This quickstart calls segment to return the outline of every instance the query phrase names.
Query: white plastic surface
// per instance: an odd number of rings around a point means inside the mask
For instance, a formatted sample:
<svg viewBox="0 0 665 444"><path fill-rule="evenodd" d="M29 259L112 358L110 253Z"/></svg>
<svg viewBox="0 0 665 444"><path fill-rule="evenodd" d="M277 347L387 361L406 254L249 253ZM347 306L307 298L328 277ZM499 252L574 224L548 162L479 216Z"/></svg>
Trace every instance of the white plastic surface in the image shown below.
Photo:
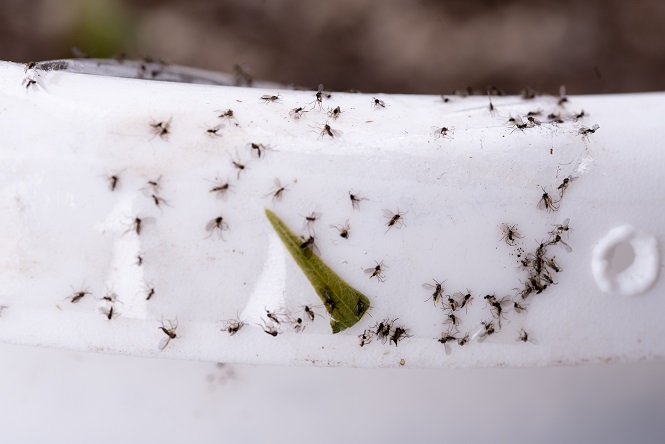
<svg viewBox="0 0 665 444"><path fill-rule="evenodd" d="M665 354L665 324L658 319L665 307L661 276L642 293L631 298L607 296L598 286L591 271L593 246L615 226L630 224L662 243L664 232L663 131L650 117L663 113L664 94L571 97L561 106L555 96L526 101L518 97L492 97L496 110L490 114L487 97L391 96L335 93L318 108L313 91L284 91L168 83L75 74L62 71L25 73L23 65L0 64L0 273L0 341L102 352L229 362L347 366L511 366L662 359ZM528 278L518 262L568 218L571 230L563 236L572 253L554 244L547 249L563 269L544 293L529 296L527 313L504 312L501 330L480 342L452 346L450 355L437 340L447 328L444 311L433 304L423 283L444 282L445 295L471 290L475 300L460 313L459 337L482 330L481 321L495 321L483 295L513 296ZM323 215L313 224L319 256L345 281L370 298L372 308L354 328L332 336L325 308L265 217L264 208L271 208L294 232L307 236L303 216L315 211ZM298 334L284 321L276 338L263 332L267 309L288 311L296 318L303 304L318 305L316 319ZM386 317L397 318L412 334L395 345L376 340L361 348L357 336ZM544 189L558 199L557 188L567 176L575 176L554 212L536 208ZM177 335L162 352L157 347L164 337L159 321L178 319ZM525 115L537 110L542 124L521 130L508 123L508 118ZM221 214L229 225L223 240L205 230L207 223ZM522 237L511 247L502 240L501 223L517 224ZM210 192L216 177L231 180L232 188L222 200ZM220 331L224 321L238 316L248 324L235 335ZM383 209L403 213L404 226L388 228ZM160 177L162 205L156 206L146 183ZM382 283L362 272L382 261L386 266ZM100 298L109 291L118 295L111 321L106 318L108 303ZM168 137L157 136L150 124L170 121ZM344 240L333 226L349 219L350 237ZM280 200L272 200L276 177L287 187ZM252 157L250 143L270 145L260 158ZM132 228L133 218L150 218L138 236ZM549 113L565 114L565 124L546 123ZM349 199L350 190L366 199L354 210ZM93 293L71 304L73 292L85 289ZM338 134L334 139L320 132L327 121ZM309 112L294 120L289 111L302 105ZM216 117L228 107L234 110L236 121ZM120 177L118 189L110 192L107 175ZM450 137L436 137L433 127L451 128ZM325 112L337 106L344 111L336 121ZM222 122L219 138L205 131ZM259 97L278 94L279 101L267 104ZM529 342L517 341L521 328L529 332ZM579 129L601 126L595 133L583 136ZM240 175L232 161L247 163ZM36 80L35 86L22 84L27 75ZM153 286L156 294L146 301L146 290ZM584 110L585 116L575 122L571 116ZM375 104L373 97L385 102L385 108Z"/></svg>

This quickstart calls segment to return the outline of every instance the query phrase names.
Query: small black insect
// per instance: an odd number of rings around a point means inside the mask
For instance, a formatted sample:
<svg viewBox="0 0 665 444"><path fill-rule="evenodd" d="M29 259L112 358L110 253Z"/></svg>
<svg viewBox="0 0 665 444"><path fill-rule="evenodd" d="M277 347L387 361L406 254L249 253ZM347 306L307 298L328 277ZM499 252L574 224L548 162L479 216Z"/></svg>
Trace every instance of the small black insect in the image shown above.
<svg viewBox="0 0 665 444"><path fill-rule="evenodd" d="M206 129L206 134L212 137L221 137L221 135L220 130L225 126L221 124L217 125Z"/></svg>
<svg viewBox="0 0 665 444"><path fill-rule="evenodd" d="M352 208L355 209L359 210L360 206L360 202L364 200L369 200L366 198L361 197L357 194L355 194L350 191L349 192L349 196L352 204Z"/></svg>
<svg viewBox="0 0 665 444"><path fill-rule="evenodd" d="M331 291L327 286L324 290L323 296L324 300L324 304L329 313L332 313L336 308L336 304L332 296L332 292Z"/></svg>
<svg viewBox="0 0 665 444"><path fill-rule="evenodd" d="M447 299L445 304L444 305L443 309L445 310L449 310L453 312L457 310L459 307L459 303L451 296L450 295L446 296L446 300Z"/></svg>
<svg viewBox="0 0 665 444"><path fill-rule="evenodd" d="M328 116L335 120L341 116L342 111L340 107L340 106L338 106L328 112Z"/></svg>
<svg viewBox="0 0 665 444"><path fill-rule="evenodd" d="M300 317L296 317L298 318L289 319L289 323L293 326L293 328L296 333L300 333L303 332L306 327L307 326L303 323L303 319Z"/></svg>
<svg viewBox="0 0 665 444"><path fill-rule="evenodd" d="M112 320L116 315L117 317L117 313L114 313L114 306L112 305L109 307L102 307L101 306L100 311L109 321Z"/></svg>
<svg viewBox="0 0 665 444"><path fill-rule="evenodd" d="M319 250L316 246L316 238L312 235L310 234L307 238L303 240L303 241L300 245L300 249L305 252L306 257L307 256L311 255L314 250Z"/></svg>
<svg viewBox="0 0 665 444"><path fill-rule="evenodd" d="M568 244L564 242L559 234L555 234L552 238L548 243L548 245L559 245L563 248L568 252L572 252L572 248Z"/></svg>
<svg viewBox="0 0 665 444"><path fill-rule="evenodd" d="M397 346L399 341L405 338L406 338L410 337L409 330L406 328L402 326L397 326L393 331L393 332L390 337L390 343L394 343L396 347Z"/></svg>
<svg viewBox="0 0 665 444"><path fill-rule="evenodd" d="M531 339L530 339L529 335L524 329L520 329L517 340L525 343L528 342L535 344L536 342Z"/></svg>
<svg viewBox="0 0 665 444"><path fill-rule="evenodd" d="M516 301L513 301L513 307L516 313L521 313L527 310L526 306L523 305Z"/></svg>
<svg viewBox="0 0 665 444"><path fill-rule="evenodd" d="M381 263L377 262L375 267L369 268L364 269L364 273L370 275L369 277L370 279L374 277L376 277L377 281L381 282L385 282L385 278L382 274L385 268L389 268L384 264L382 260Z"/></svg>
<svg viewBox="0 0 665 444"><path fill-rule="evenodd" d="M390 220L386 223L387 227L386 233L394 226L399 229L406 225L403 220L403 216L408 212L401 213L398 208L396 214L387 209L383 209L384 216Z"/></svg>
<svg viewBox="0 0 665 444"><path fill-rule="evenodd" d="M390 332L394 323L398 319L393 319L385 318L384 320L374 326L374 333L378 339L385 343L386 339L390 336Z"/></svg>
<svg viewBox="0 0 665 444"><path fill-rule="evenodd" d="M459 299L458 304L459 309L465 308L466 307L470 304L473 299L471 292L467 289L466 295L465 293L459 292L455 293L453 296L458 298Z"/></svg>
<svg viewBox="0 0 665 444"><path fill-rule="evenodd" d="M578 132L582 137L584 139L588 139L589 134L594 134L599 128L599 124L594 124L591 128L585 127L580 128Z"/></svg>
<svg viewBox="0 0 665 444"><path fill-rule="evenodd" d="M28 70L32 70L36 68L37 66L37 62L31 61L26 63L25 64L24 69L24 73L27 73Z"/></svg>
<svg viewBox="0 0 665 444"><path fill-rule="evenodd" d="M277 312L273 312L269 310L266 308L264 308L266 312L266 315L269 319L277 324L281 324L281 322Z"/></svg>
<svg viewBox="0 0 665 444"><path fill-rule="evenodd" d="M157 194L162 189L161 184L161 180L162 176L161 175L155 179L151 179L147 181L146 182L145 186L140 189L147 195L153 194Z"/></svg>
<svg viewBox="0 0 665 444"><path fill-rule="evenodd" d="M245 323L237 318L235 319L230 319L223 322L222 331L224 331L228 332L230 336L232 336L239 332L239 331L245 324Z"/></svg>
<svg viewBox="0 0 665 444"><path fill-rule="evenodd" d="M114 191L118 188L120 181L119 175L115 174L113 174L106 177L107 179L110 191Z"/></svg>
<svg viewBox="0 0 665 444"><path fill-rule="evenodd" d="M569 101L566 95L566 89L564 85L561 85L559 89L559 97L556 103L560 106L562 106Z"/></svg>
<svg viewBox="0 0 665 444"><path fill-rule="evenodd" d="M562 235L565 231L566 235L567 233L572 230L569 228L569 218L566 218L563 222L562 224L556 225L555 224L555 229L550 232L549 234L553 236L557 234Z"/></svg>
<svg viewBox="0 0 665 444"><path fill-rule="evenodd" d="M167 139L170 133L170 129L171 119L167 121L153 122L149 124L152 129L153 133L163 139Z"/></svg>
<svg viewBox="0 0 665 444"><path fill-rule="evenodd" d="M447 103L450 102L450 98L446 97L445 95L441 95L441 101L442 99L443 103Z"/></svg>
<svg viewBox="0 0 665 444"><path fill-rule="evenodd" d="M240 161L232 160L232 165L238 170L237 174L237 178L238 180L242 172L244 172L247 167L245 163L241 163Z"/></svg>
<svg viewBox="0 0 665 444"><path fill-rule="evenodd" d="M551 113L546 117L549 119L550 123L558 124L562 124L565 122L559 113Z"/></svg>
<svg viewBox="0 0 665 444"><path fill-rule="evenodd" d="M309 112L302 107L297 107L292 109L289 113L289 114L293 119L298 120L304 116L304 113Z"/></svg>
<svg viewBox="0 0 665 444"><path fill-rule="evenodd" d="M275 95L264 95L259 98L265 102L263 103L274 103L279 101L279 94Z"/></svg>
<svg viewBox="0 0 665 444"><path fill-rule="evenodd" d="M289 191L287 189L288 184L283 186L279 180L279 179L275 178L274 181L275 186L273 190L268 195L268 196L272 196L272 200L273 202L277 201L281 201L283 195L285 191Z"/></svg>
<svg viewBox="0 0 665 444"><path fill-rule="evenodd" d="M467 344L469 341L469 333L466 333L464 337L461 338L457 341L459 346L463 346Z"/></svg>
<svg viewBox="0 0 665 444"><path fill-rule="evenodd" d="M422 288L432 291L431 296L425 302L431 299L433 300L434 305L436 305L438 301L442 298L444 290L442 283L432 279L434 282L434 284L426 283L422 284Z"/></svg>
<svg viewBox="0 0 665 444"><path fill-rule="evenodd" d="M520 116L515 116L517 117L511 117L508 119L508 123L514 126L514 127L513 131L518 130L523 131L524 129L531 128L533 124L527 123L529 122L525 123Z"/></svg>
<svg viewBox="0 0 665 444"><path fill-rule="evenodd" d="M489 106L488 107L490 115L493 116L495 115L496 109L492 102L490 93L488 90L487 94L489 102Z"/></svg>
<svg viewBox="0 0 665 444"><path fill-rule="evenodd" d="M448 333L444 332L437 341L444 345L445 352L449 355L451 353L451 349L449 343L450 342L459 340L458 339L458 338Z"/></svg>
<svg viewBox="0 0 665 444"><path fill-rule="evenodd" d="M541 186L543 193L536 207L541 210L546 210L547 212L556 211L559 209L558 202L554 202L550 194Z"/></svg>
<svg viewBox="0 0 665 444"><path fill-rule="evenodd" d="M502 223L501 226L503 236L502 236L500 240L505 241L508 246L514 246L518 239L524 238L519 233L516 225L510 225L506 223Z"/></svg>
<svg viewBox="0 0 665 444"><path fill-rule="evenodd" d="M138 266L142 266L143 264L144 259L143 256L139 255L137 255L137 259L135 263Z"/></svg>
<svg viewBox="0 0 665 444"><path fill-rule="evenodd" d="M160 197L155 194L153 194L149 197L151 197L154 203L157 207L159 207L163 204L169 206L168 202L164 199Z"/></svg>
<svg viewBox="0 0 665 444"><path fill-rule="evenodd" d="M314 322L316 313L313 310L309 305L305 305L303 308L304 312L311 322Z"/></svg>
<svg viewBox="0 0 665 444"><path fill-rule="evenodd" d="M339 234L339 236L345 239L348 239L350 235L350 227L349 220L347 219L344 225L330 225L331 228L334 228L338 230Z"/></svg>
<svg viewBox="0 0 665 444"><path fill-rule="evenodd" d="M474 336L478 336L478 342L482 342L488 337L497 332L493 322L489 322L481 321L482 327L479 332Z"/></svg>
<svg viewBox="0 0 665 444"><path fill-rule="evenodd" d="M26 77L21 84L25 86L26 90L30 88L30 87L34 85L35 86L37 85L37 81L33 78L29 77Z"/></svg>
<svg viewBox="0 0 665 444"><path fill-rule="evenodd" d="M161 326L157 328L159 329L167 336L161 340L159 346L159 351L164 350L171 340L177 338L176 329L177 331L178 323L177 317L174 321L168 320L168 328L165 324L163 320L161 322Z"/></svg>
<svg viewBox="0 0 665 444"><path fill-rule="evenodd" d="M155 290L156 291L154 287L148 287L146 290L146 300L150 300L155 294Z"/></svg>
<svg viewBox="0 0 665 444"><path fill-rule="evenodd" d="M325 136L329 136L331 138L339 137L341 134L341 132L337 130L332 129L332 127L326 122L320 132L320 134L319 138L321 138Z"/></svg>
<svg viewBox="0 0 665 444"><path fill-rule="evenodd" d="M545 260L545 264L554 271L558 273L562 271L562 269L559 264L555 261L555 256L552 256L554 257Z"/></svg>
<svg viewBox="0 0 665 444"><path fill-rule="evenodd" d="M374 332L370 329L365 329L362 334L358 336L359 340L360 347L362 347L370 343L371 343L372 340L374 336Z"/></svg>
<svg viewBox="0 0 665 444"><path fill-rule="evenodd" d="M529 127L539 126L541 125L541 121L537 119L533 116L527 116L527 119Z"/></svg>
<svg viewBox="0 0 665 444"><path fill-rule="evenodd" d="M560 198L563 198L564 193L572 182L578 178L573 176L569 175L568 177L564 178L562 182L557 188L559 190L560 194Z"/></svg>
<svg viewBox="0 0 665 444"><path fill-rule="evenodd" d="M574 121L578 121L578 120L583 118L586 116L588 116L588 114L586 114L584 110L580 110L582 111L578 113L573 113L573 115L572 117Z"/></svg>
<svg viewBox="0 0 665 444"><path fill-rule="evenodd" d="M321 213L315 212L311 212L308 216L303 216L305 220L304 221L304 227L308 229L308 231L311 231L312 227L312 226L322 215Z"/></svg>
<svg viewBox="0 0 665 444"><path fill-rule="evenodd" d="M450 313L446 315L446 318L443 323L451 325L455 327L459 325L461 322L460 318L454 314Z"/></svg>
<svg viewBox="0 0 665 444"><path fill-rule="evenodd" d="M216 178L214 182L213 181L214 185L210 190L209 188L209 192L217 194L216 195L216 197L220 199L225 197L226 193L230 190L230 184L228 180L224 182Z"/></svg>
<svg viewBox="0 0 665 444"><path fill-rule="evenodd" d="M533 117L540 116L543 114L541 110L538 110L534 111L530 111L527 113L527 117Z"/></svg>
<svg viewBox="0 0 665 444"><path fill-rule="evenodd" d="M85 290L80 290L78 291L74 291L74 292L70 297L69 295L68 300L69 298L71 303L75 303L79 302L84 296L92 294L89 291Z"/></svg>
<svg viewBox="0 0 665 444"><path fill-rule="evenodd" d="M323 84L319 84L318 89L315 95L315 101L313 102L315 107L317 104L321 110L322 109L322 105L324 97L325 98L329 99L333 96L331 94L323 91Z"/></svg>
<svg viewBox="0 0 665 444"><path fill-rule="evenodd" d="M216 231L219 238L220 239L224 240L223 235L223 231L229 231L229 227L222 216L218 216L207 223L205 229L209 233L208 237L212 236Z"/></svg>
<svg viewBox="0 0 665 444"><path fill-rule="evenodd" d="M367 306L360 298L357 302L356 306L354 308L354 314L359 317L367 310Z"/></svg>
<svg viewBox="0 0 665 444"><path fill-rule="evenodd" d="M234 112L231 108L226 110L222 111L220 115L218 115L218 118L225 119L230 120L228 121L233 121L235 126L238 126L237 120L235 116Z"/></svg>
<svg viewBox="0 0 665 444"><path fill-rule="evenodd" d="M263 154L267 151L271 150L271 147L267 145L259 143L251 143L250 145L251 153L254 157L261 158Z"/></svg>
<svg viewBox="0 0 665 444"><path fill-rule="evenodd" d="M385 108L386 106L384 101L373 97L373 99L372 104L374 108Z"/></svg>
<svg viewBox="0 0 665 444"><path fill-rule="evenodd" d="M279 333L277 329L274 325L270 324L266 324L264 321L264 325L260 325L265 333L270 335L274 337L276 337Z"/></svg>
<svg viewBox="0 0 665 444"><path fill-rule="evenodd" d="M433 131L433 134L436 139L443 138L452 139L451 134L453 133L453 129L443 126L445 127L432 127Z"/></svg>

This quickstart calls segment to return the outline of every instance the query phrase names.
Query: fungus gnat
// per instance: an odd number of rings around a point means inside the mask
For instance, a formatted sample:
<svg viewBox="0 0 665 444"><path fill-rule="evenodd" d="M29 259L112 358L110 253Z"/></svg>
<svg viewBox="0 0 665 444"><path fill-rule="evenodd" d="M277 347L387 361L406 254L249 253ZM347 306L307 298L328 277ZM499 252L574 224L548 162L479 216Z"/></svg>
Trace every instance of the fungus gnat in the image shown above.
<svg viewBox="0 0 665 444"><path fill-rule="evenodd" d="M543 193L536 207L541 210L546 210L547 212L556 211L559 209L558 202L554 202L550 194L541 186Z"/></svg>
<svg viewBox="0 0 665 444"><path fill-rule="evenodd" d="M459 346L463 346L467 344L469 341L469 333L466 333L464 337L461 338L457 341Z"/></svg>
<svg viewBox="0 0 665 444"><path fill-rule="evenodd" d="M113 174L106 177L108 183L109 189L112 193L114 191L118 188L120 181L120 179L118 174Z"/></svg>
<svg viewBox="0 0 665 444"><path fill-rule="evenodd" d="M161 175L155 179L151 179L147 181L146 182L146 183L141 189L145 195L156 194L162 189L161 184L161 180L162 176Z"/></svg>
<svg viewBox="0 0 665 444"><path fill-rule="evenodd" d="M578 121L578 120L583 118L586 116L588 116L588 114L586 114L584 110L580 110L582 111L578 113L573 113L572 117L573 119L573 121Z"/></svg>
<svg viewBox="0 0 665 444"><path fill-rule="evenodd" d="M208 238L212 236L216 232L219 239L224 240L223 235L223 231L229 231L229 227L222 216L218 216L211 220L207 223L205 228L208 233Z"/></svg>
<svg viewBox="0 0 665 444"><path fill-rule="evenodd" d="M279 333L276 327L272 324L266 324L264 321L264 325L260 325L265 333L268 334L273 337L276 337Z"/></svg>
<svg viewBox="0 0 665 444"><path fill-rule="evenodd" d="M238 180L242 172L244 172L247 167L245 163L241 163L240 161L232 160L231 164L232 162L233 167L237 169L237 178Z"/></svg>
<svg viewBox="0 0 665 444"><path fill-rule="evenodd" d="M313 212L306 216L302 216L304 217L304 228L305 228L309 231L311 231L313 225L322 215L321 213Z"/></svg>
<svg viewBox="0 0 665 444"><path fill-rule="evenodd" d="M167 121L151 122L150 125L153 133L163 139L167 139L170 133L170 129L171 119Z"/></svg>
<svg viewBox="0 0 665 444"><path fill-rule="evenodd" d="M167 320L168 328L165 324L163 320L161 322L161 326L157 328L160 329L166 336L160 341L159 346L160 351L165 349L168 345L172 339L176 339L177 337L176 331L178 326L178 322L177 318L173 320Z"/></svg>
<svg viewBox="0 0 665 444"><path fill-rule="evenodd" d="M301 317L297 317L297 318L290 319L289 322L293 327L293 328L296 333L300 333L303 332L306 327L307 326L303 323L303 319Z"/></svg>
<svg viewBox="0 0 665 444"><path fill-rule="evenodd" d="M453 129L443 126L445 127L432 127L433 134L436 139L442 138L451 139L452 139L451 134L453 133Z"/></svg>
<svg viewBox="0 0 665 444"><path fill-rule="evenodd" d="M459 299L457 303L460 310L463 308L467 308L467 307L471 302L473 300L473 296L472 296L470 291L468 289L466 293L466 294L459 292L456 293L452 296L458 299Z"/></svg>
<svg viewBox="0 0 665 444"><path fill-rule="evenodd" d="M322 109L322 105L324 97L325 98L329 99L333 96L331 94L323 91L323 84L319 84L318 89L315 95L315 100L311 103L314 103L314 106L319 106L319 109Z"/></svg>
<svg viewBox="0 0 665 444"><path fill-rule="evenodd" d="M443 295L444 288L442 282L439 282L434 279L433 278L434 284L426 283L422 284L423 288L432 292L431 296L425 302L431 299L433 300L434 305L436 305Z"/></svg>
<svg viewBox="0 0 665 444"><path fill-rule="evenodd" d="M208 191L211 193L215 193L217 198L220 199L225 197L227 192L230 190L230 184L228 180L224 182L217 178L213 181L214 186Z"/></svg>
<svg viewBox="0 0 665 444"><path fill-rule="evenodd" d="M530 343L536 344L536 341L532 340L529 335L524 329L520 329L517 340L525 343L528 342L532 342Z"/></svg>
<svg viewBox="0 0 665 444"><path fill-rule="evenodd" d="M250 143L251 155L260 159L265 152L271 150L271 146L259 143Z"/></svg>
<svg viewBox="0 0 665 444"><path fill-rule="evenodd" d="M370 275L369 277L370 279L375 277L379 282L384 282L385 278L383 275L384 268L389 268L382 262L384 261L378 262L375 261L377 266L373 267L364 269L364 273Z"/></svg>
<svg viewBox="0 0 665 444"><path fill-rule="evenodd" d="M26 77L23 81L22 84L26 89L27 91L32 85L37 86L37 82L34 78L30 77Z"/></svg>
<svg viewBox="0 0 665 444"><path fill-rule="evenodd" d="M279 179L275 178L274 181L274 186L273 190L266 196L272 196L272 202L281 201L283 195L285 191L288 191L287 188L288 185L282 185Z"/></svg>
<svg viewBox="0 0 665 444"><path fill-rule="evenodd" d="M478 338L478 342L483 342L488 337L497 332L493 322L489 322L481 321L482 327L474 334L474 338Z"/></svg>
<svg viewBox="0 0 665 444"><path fill-rule="evenodd" d="M314 322L316 314L313 310L313 308L308 305L305 305L303 308L304 313L311 322Z"/></svg>
<svg viewBox="0 0 665 444"><path fill-rule="evenodd" d="M456 341L459 339L453 335L449 333L444 332L437 341L445 346L444 347L444 348L447 355L450 355L451 351L450 347L449 342Z"/></svg>
<svg viewBox="0 0 665 444"><path fill-rule="evenodd" d="M144 258L140 254L136 256L136 260L135 265L139 266L139 267L143 265Z"/></svg>
<svg viewBox="0 0 665 444"><path fill-rule="evenodd" d="M289 113L289 114L293 119L298 120L304 116L304 113L309 112L302 107L297 107L292 109Z"/></svg>
<svg viewBox="0 0 665 444"><path fill-rule="evenodd" d="M279 94L276 95L264 95L259 98L265 102L263 103L274 103L280 101Z"/></svg>
<svg viewBox="0 0 665 444"><path fill-rule="evenodd" d="M337 307L331 293L330 289L327 286L324 290L324 304L326 308L329 312L333 312Z"/></svg>
<svg viewBox="0 0 665 444"><path fill-rule="evenodd" d="M400 341L405 338L407 338L411 336L409 330L406 328L402 326L397 326L395 328L390 336L390 343L394 343L396 347L397 346L399 341Z"/></svg>
<svg viewBox="0 0 665 444"><path fill-rule="evenodd" d="M567 233L570 231L572 231L569 227L569 218L566 218L563 222L563 223L558 225L554 225L555 229L550 232L549 234L553 236L557 234L562 235L560 234Z"/></svg>
<svg viewBox="0 0 665 444"><path fill-rule="evenodd" d="M360 316L367 310L367 306L365 304L362 299L359 299L356 304L354 308L354 313L356 316Z"/></svg>
<svg viewBox="0 0 665 444"><path fill-rule="evenodd" d="M406 225L403 220L403 216L407 213L405 212L403 213L399 211L399 207L396 214L387 209L383 209L384 216L390 220L386 224L387 228L386 233L394 226L399 229Z"/></svg>
<svg viewBox="0 0 665 444"><path fill-rule="evenodd" d="M527 310L526 306L523 305L516 301L513 301L513 309L514 309L516 313L521 313Z"/></svg>
<svg viewBox="0 0 665 444"><path fill-rule="evenodd" d="M326 122L320 132L319 138L321 138L327 136L334 139L335 137L339 137L341 134L341 132L337 130L332 129L332 127Z"/></svg>
<svg viewBox="0 0 665 444"><path fill-rule="evenodd" d="M374 108L385 108L386 106L384 101L373 97L373 99L372 104Z"/></svg>
<svg viewBox="0 0 665 444"><path fill-rule="evenodd" d="M169 206L168 202L164 199L160 197L155 194L153 194L149 197L151 197L156 207L161 207L162 204L165 205Z"/></svg>
<svg viewBox="0 0 665 444"><path fill-rule="evenodd" d="M487 93L489 104L488 109L491 116L494 116L496 111L496 109L491 99L491 95L489 91Z"/></svg>
<svg viewBox="0 0 665 444"><path fill-rule="evenodd" d="M357 194L352 193L354 192L349 191L349 196L352 204L352 208L358 210L360 209L360 202L364 200L369 200L366 198L361 197Z"/></svg>
<svg viewBox="0 0 665 444"><path fill-rule="evenodd" d="M156 291L154 287L150 286L145 289L146 295L146 300L148 301L154 296Z"/></svg>
<svg viewBox="0 0 665 444"><path fill-rule="evenodd" d="M126 234L128 232L133 231L140 236L146 224L154 222L154 218L143 218L136 216L132 220L128 229L122 234Z"/></svg>
<svg viewBox="0 0 665 444"><path fill-rule="evenodd" d="M563 198L564 193L572 182L578 178L571 175L569 175L569 176L563 179L561 184L557 187L560 193L560 198Z"/></svg>
<svg viewBox="0 0 665 444"><path fill-rule="evenodd" d="M572 247L563 241L560 235L556 233L548 243L548 245L559 245L563 248L568 252L572 252Z"/></svg>
<svg viewBox="0 0 665 444"><path fill-rule="evenodd" d="M309 257L310 256L314 249L318 250L315 243L316 239L313 235L309 234L311 235L305 239L303 237L303 241L300 245L300 249Z"/></svg>
<svg viewBox="0 0 665 444"><path fill-rule="evenodd" d="M221 137L221 135L220 131L223 127L225 125L221 124L219 124L209 128L206 128L205 133L210 136L213 137Z"/></svg>
<svg viewBox="0 0 665 444"><path fill-rule="evenodd" d="M231 319L223 321L222 331L226 331L230 336L234 336L245 324L245 323L237 318Z"/></svg>
<svg viewBox="0 0 665 444"><path fill-rule="evenodd" d="M338 230L339 236L345 239L348 239L350 235L350 227L349 220L347 219L344 225L330 225L331 228L334 228Z"/></svg>
<svg viewBox="0 0 665 444"><path fill-rule="evenodd" d="M222 119L226 119L230 122L233 121L235 126L238 126L237 120L235 116L234 111L231 109L227 109L220 112L222 113L217 116L217 117Z"/></svg>
<svg viewBox="0 0 665 444"><path fill-rule="evenodd" d="M390 332L394 323L398 319L392 319L386 318L374 326L374 333L378 339L385 343L386 339L390 336Z"/></svg>
<svg viewBox="0 0 665 444"><path fill-rule="evenodd" d="M360 347L363 347L371 342L374 336L374 332L370 329L365 329L362 334L358 336L359 340L359 343Z"/></svg>
<svg viewBox="0 0 665 444"><path fill-rule="evenodd" d="M569 101L567 96L566 95L566 89L564 85L561 85L559 89L559 96L557 102L558 106L562 106Z"/></svg>
<svg viewBox="0 0 665 444"><path fill-rule="evenodd" d="M554 257L545 260L545 264L551 269L555 272L558 273L562 271L562 269L555 259L555 255Z"/></svg>
<svg viewBox="0 0 665 444"><path fill-rule="evenodd" d="M598 124L594 124L591 128L585 127L580 128L578 132L582 137L584 139L588 139L589 134L593 134L600 128Z"/></svg>
<svg viewBox="0 0 665 444"><path fill-rule="evenodd" d="M447 313L446 318L443 323L451 325L455 327L459 325L461 321L459 317L452 313Z"/></svg>
<svg viewBox="0 0 665 444"><path fill-rule="evenodd" d="M503 235L500 240L505 242L508 246L514 246L518 239L524 238L519 233L516 225L510 225L506 223L502 223L501 226L502 233Z"/></svg>
<svg viewBox="0 0 665 444"><path fill-rule="evenodd" d="M87 295L88 295L92 294L86 289L87 290L82 290L74 291L72 295L71 295L66 299L69 299L71 303L76 303L80 301L81 299Z"/></svg>
<svg viewBox="0 0 665 444"><path fill-rule="evenodd" d="M335 120L341 116L342 111L340 107L341 106L338 106L328 112L328 116L334 120Z"/></svg>

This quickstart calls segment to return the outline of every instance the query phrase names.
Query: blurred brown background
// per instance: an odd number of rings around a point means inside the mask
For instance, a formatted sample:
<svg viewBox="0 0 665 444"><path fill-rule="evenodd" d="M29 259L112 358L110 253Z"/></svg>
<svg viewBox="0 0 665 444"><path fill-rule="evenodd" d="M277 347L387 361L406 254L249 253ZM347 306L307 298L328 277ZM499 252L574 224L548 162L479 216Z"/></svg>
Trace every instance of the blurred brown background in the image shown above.
<svg viewBox="0 0 665 444"><path fill-rule="evenodd" d="M657 0L591 0L587 1L495 0L335 0L220 0L1 0L0 7L0 59L20 62L72 57L72 46L92 57L109 57L122 52L134 57L149 56L172 63L229 72L236 62L257 78L312 87L322 83L330 90L356 89L368 92L441 93L468 86L483 89L492 84L514 94L526 86L553 93L564 83L569 94L665 90L665 2Z"/></svg>

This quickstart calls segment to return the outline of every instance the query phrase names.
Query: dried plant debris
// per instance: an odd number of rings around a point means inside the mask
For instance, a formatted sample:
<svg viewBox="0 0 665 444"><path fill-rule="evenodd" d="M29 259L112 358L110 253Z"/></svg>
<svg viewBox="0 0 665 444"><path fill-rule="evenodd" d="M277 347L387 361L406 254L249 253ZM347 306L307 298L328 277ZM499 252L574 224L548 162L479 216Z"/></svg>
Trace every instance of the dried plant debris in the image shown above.
<svg viewBox="0 0 665 444"><path fill-rule="evenodd" d="M275 213L266 209L266 215L276 232L323 302L331 318L332 333L338 333L356 324L370 307L370 302L367 297L350 286L336 274L315 254L308 254L301 248L302 242L301 238L294 234ZM357 309L360 305L361 310Z"/></svg>

